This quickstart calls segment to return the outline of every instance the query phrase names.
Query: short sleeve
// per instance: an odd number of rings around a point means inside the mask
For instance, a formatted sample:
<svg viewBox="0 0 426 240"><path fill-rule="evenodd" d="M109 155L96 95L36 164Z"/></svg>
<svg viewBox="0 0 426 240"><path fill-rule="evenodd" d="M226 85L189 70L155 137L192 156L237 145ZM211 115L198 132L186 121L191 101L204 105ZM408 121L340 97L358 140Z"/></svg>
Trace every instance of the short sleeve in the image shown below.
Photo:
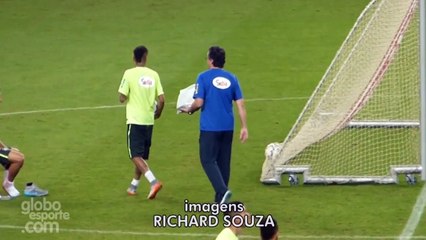
<svg viewBox="0 0 426 240"><path fill-rule="evenodd" d="M240 87L240 85L237 78L235 76L235 82L233 92L233 100L235 101L243 98L242 91Z"/></svg>
<svg viewBox="0 0 426 240"><path fill-rule="evenodd" d="M124 74L119 87L118 92L126 96L128 96L129 92L129 85L126 75L126 73L124 73Z"/></svg>
<svg viewBox="0 0 426 240"><path fill-rule="evenodd" d="M158 74L157 73L155 78L156 84L156 95L157 97L164 94L163 88L161 83L160 78Z"/></svg>
<svg viewBox="0 0 426 240"><path fill-rule="evenodd" d="M195 88L193 97L194 99L198 98L205 99L205 87L200 74L197 78L196 85L195 83Z"/></svg>

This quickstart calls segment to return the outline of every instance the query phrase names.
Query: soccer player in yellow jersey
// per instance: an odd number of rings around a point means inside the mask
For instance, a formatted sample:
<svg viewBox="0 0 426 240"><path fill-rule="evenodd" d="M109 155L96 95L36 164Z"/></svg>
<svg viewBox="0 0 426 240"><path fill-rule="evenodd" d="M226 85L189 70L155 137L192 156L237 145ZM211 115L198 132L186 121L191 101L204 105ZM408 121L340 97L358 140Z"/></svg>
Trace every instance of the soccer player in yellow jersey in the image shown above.
<svg viewBox="0 0 426 240"><path fill-rule="evenodd" d="M232 224L226 228L223 229L216 238L215 240L236 240L240 239L238 237L241 233L243 228L245 227L245 223L244 223L239 220L242 220L245 216L249 216L251 214L246 211L245 206L243 210L244 211L239 211L231 210L224 213L225 216L227 216L227 221ZM229 203L228 202L228 206L236 205L240 205L243 206L243 203L239 201L233 201ZM239 225L237 226L233 225L234 223ZM239 215L238 219L236 216Z"/></svg>
<svg viewBox="0 0 426 240"><path fill-rule="evenodd" d="M20 195L20 192L15 188L14 184L14 180L17 174L18 174L24 163L24 156L18 149L14 148L10 148L2 142L0 140L0 163L5 169L4 180L2 184L3 189L7 192L8 195L12 197L16 197ZM0 104L2 101L2 97L0 94Z"/></svg>
<svg viewBox="0 0 426 240"><path fill-rule="evenodd" d="M9 147L0 141L0 163L5 169L4 180L2 184L3 189L5 190L10 197L18 197L21 193L14 187L14 180L17 175L22 167L24 163L24 154L19 151L18 149Z"/></svg>
<svg viewBox="0 0 426 240"><path fill-rule="evenodd" d="M154 199L159 190L162 188L162 183L156 179L153 173L148 166L146 161L148 160L151 143L154 121L160 117L163 109L165 100L163 90L158 73L146 66L148 50L145 46L137 46L133 52L133 59L136 66L125 71L119 89L119 102L126 103L127 133L127 141L129 157L133 162L135 166L135 175L127 191L129 195L135 195L142 173L150 183L151 189L148 195L147 199Z"/></svg>
<svg viewBox="0 0 426 240"><path fill-rule="evenodd" d="M1 141L0 142L0 164L5 168L4 179L2 185L3 188L11 198L19 197L20 193L16 188L14 184L15 177L17 176L21 169L24 164L24 155L19 149L8 146ZM28 183L24 191L24 195L32 197L42 196L46 196L49 191L41 189L31 182L32 183ZM10 199L0 195L0 200L6 200ZM0 94L0 104L2 101L2 97Z"/></svg>

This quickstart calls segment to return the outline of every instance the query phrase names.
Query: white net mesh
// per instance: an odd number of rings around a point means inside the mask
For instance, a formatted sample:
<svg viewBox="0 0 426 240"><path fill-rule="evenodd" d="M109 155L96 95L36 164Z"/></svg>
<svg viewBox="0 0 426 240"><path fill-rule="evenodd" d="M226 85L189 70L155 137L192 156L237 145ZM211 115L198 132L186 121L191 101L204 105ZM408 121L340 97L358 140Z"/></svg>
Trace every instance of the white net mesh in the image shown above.
<svg viewBox="0 0 426 240"><path fill-rule="evenodd" d="M278 147L274 146L274 157L266 156L262 171L261 181L275 177L275 165L311 165L311 175L324 176L384 176L389 174L389 166L396 165L419 164L419 131L418 127L420 109L419 100L419 13L417 0L373 0L362 13L297 121L284 142L280 146L279 154L275 154ZM356 122L364 123L358 126Z"/></svg>

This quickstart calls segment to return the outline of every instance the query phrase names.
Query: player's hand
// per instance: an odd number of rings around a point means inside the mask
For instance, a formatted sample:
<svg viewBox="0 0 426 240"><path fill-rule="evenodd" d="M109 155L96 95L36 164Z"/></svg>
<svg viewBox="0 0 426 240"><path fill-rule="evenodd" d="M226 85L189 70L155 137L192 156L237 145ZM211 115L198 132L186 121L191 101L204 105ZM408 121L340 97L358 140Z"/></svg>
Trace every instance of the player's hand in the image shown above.
<svg viewBox="0 0 426 240"><path fill-rule="evenodd" d="M180 111L186 113L190 112L189 111L189 107L187 106L183 106L179 108Z"/></svg>
<svg viewBox="0 0 426 240"><path fill-rule="evenodd" d="M243 144L248 138L248 129L246 128L241 128L240 133L240 140Z"/></svg>
<svg viewBox="0 0 426 240"><path fill-rule="evenodd" d="M183 106L179 108L180 111L184 113L192 114L192 112L190 112L191 105L185 105L187 106Z"/></svg>

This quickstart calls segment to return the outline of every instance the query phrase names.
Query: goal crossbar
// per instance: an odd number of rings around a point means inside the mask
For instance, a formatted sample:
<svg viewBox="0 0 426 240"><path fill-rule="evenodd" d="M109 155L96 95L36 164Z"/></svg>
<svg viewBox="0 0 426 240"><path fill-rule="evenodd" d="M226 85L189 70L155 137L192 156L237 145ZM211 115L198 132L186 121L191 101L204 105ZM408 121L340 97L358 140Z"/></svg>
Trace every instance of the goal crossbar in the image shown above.
<svg viewBox="0 0 426 240"><path fill-rule="evenodd" d="M351 128L418 128L420 127L420 123L416 121L350 121L346 127Z"/></svg>

